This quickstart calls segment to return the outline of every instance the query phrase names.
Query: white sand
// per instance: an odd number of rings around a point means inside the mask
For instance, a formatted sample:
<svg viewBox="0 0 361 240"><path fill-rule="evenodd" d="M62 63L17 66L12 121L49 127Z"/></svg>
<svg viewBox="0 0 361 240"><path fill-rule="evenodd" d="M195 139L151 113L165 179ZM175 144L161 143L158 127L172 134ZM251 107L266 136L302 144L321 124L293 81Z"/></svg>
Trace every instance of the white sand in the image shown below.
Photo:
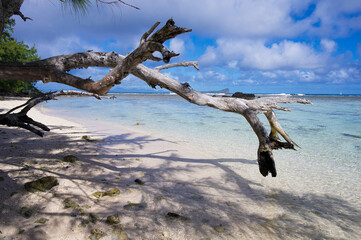
<svg viewBox="0 0 361 240"><path fill-rule="evenodd" d="M42 106L30 111L30 116L49 126L51 130L43 139L25 130L0 126L0 175L3 179L0 183L0 239L88 239L92 229L100 229L108 234L101 239L122 239L115 232L120 229L131 239L292 239L360 239L361 234L360 219L360 211L347 203L330 197L305 194L301 196L275 188L260 175L255 161L244 159L213 159L196 149L133 129L124 128L103 122L78 120L82 125L59 118L49 116L49 112ZM22 184L44 176L57 176L59 185L44 193L27 193ZM103 197L98 202L92 194L97 191L106 191L115 188L120 189L120 195L113 197ZM78 210L70 208L64 209L63 202L67 197L78 203L85 213L81 214ZM21 103L15 100L0 101L0 109L8 109ZM119 215L120 224L111 226L105 223L106 217L110 215ZM123 208L130 203L146 203L146 208L136 211ZM80 161L74 164L61 162L62 157L70 154L78 157ZM34 214L29 218L25 218L21 213L21 207L31 208ZM100 216L96 223L88 222L90 213ZM91 142L80 139L85 134L96 140ZM34 223L41 218L50 219L44 224ZM182 217L167 217L167 213L176 213ZM146 184L140 185L134 182L135 178L141 180ZM27 170L21 170L27 165Z"/></svg>

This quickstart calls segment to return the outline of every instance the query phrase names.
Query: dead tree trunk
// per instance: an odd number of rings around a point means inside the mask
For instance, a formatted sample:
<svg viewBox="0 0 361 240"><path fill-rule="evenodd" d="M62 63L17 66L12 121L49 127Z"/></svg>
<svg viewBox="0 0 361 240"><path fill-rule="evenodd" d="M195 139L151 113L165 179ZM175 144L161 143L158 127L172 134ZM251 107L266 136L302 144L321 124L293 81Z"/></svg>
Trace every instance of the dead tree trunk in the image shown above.
<svg viewBox="0 0 361 240"><path fill-rule="evenodd" d="M285 97L272 97L250 100L235 98L217 98L196 91L187 83L181 83L161 73L161 69L183 66L193 66L198 69L197 62L185 62L165 65L152 69L140 64L148 59L168 63L171 58L179 55L168 50L162 43L183 33L189 32L192 30L175 26L174 22L171 18L163 27L153 34L152 33L159 24L159 21L147 32L141 38L139 46L126 57L114 52L105 53L99 52L87 52L63 55L28 63L0 63L0 79L27 80L41 80L45 82L57 82L72 86L90 93L101 95L106 95L114 85L121 83L122 79L131 74L145 81L153 88L157 86L170 90L190 102L199 105L212 107L224 111L240 114L246 118L259 140L258 161L261 174L266 177L270 172L273 177L277 175L272 152L273 149L294 149L295 144L282 128L278 121L273 109L289 111L289 109L276 105L280 103L295 103L310 104L308 100ZM75 69L88 67L105 67L113 69L108 74L98 81L78 77L66 72ZM259 112L265 114L271 126L271 130L269 134L258 117ZM157 50L162 54L163 60L152 55ZM0 118L0 124L4 124L3 121L11 115L7 114ZM285 142L280 141L279 135L283 136ZM31 130L20 123L18 126ZM48 130L37 125L32 123L43 130Z"/></svg>
<svg viewBox="0 0 361 240"><path fill-rule="evenodd" d="M19 16L25 21L31 18L27 17L25 17L20 10L21 7L24 1L25 0L0 0L0 39L3 32L5 25L5 24L13 15L17 15Z"/></svg>

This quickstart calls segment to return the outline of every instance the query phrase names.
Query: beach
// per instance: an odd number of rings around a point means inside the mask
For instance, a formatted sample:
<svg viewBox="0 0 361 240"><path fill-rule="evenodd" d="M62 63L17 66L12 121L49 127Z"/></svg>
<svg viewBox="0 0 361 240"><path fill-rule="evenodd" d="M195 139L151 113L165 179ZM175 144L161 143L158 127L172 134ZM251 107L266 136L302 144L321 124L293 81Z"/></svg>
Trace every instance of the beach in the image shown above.
<svg viewBox="0 0 361 240"><path fill-rule="evenodd" d="M214 148L205 139L206 145L178 137L177 132L166 134L156 129L148 129L152 124L145 119L120 124L105 117L72 114L71 109L66 113L43 104L29 112L30 117L49 126L51 131L42 138L22 129L0 126L1 151L0 156L0 214L0 239L183 239L361 239L360 185L352 185L339 192L337 186L343 182L334 177L332 167L324 170L323 174L312 173L302 160L293 162L286 161L288 157L300 156L307 160L306 152L275 152L276 163L280 157L280 176L276 178L262 177L259 173L254 149L258 148L254 138L244 137L243 142L250 141L250 147L235 151L225 150L225 141L216 142ZM46 176L55 176L59 184L45 192L27 193L23 184ZM24 100L8 99L0 101L0 110L5 110L21 104ZM61 161L64 157L74 155L79 160L74 163ZM191 139L201 139L202 131L193 131ZM165 123L157 124L166 129L173 129ZM117 194L103 194L111 189ZM298 172L289 170L298 165ZM317 181L326 183L317 187ZM323 164L315 162L314 166ZM118 111L124 113L125 108ZM109 216L116 221L111 222ZM234 130L238 135L240 130Z"/></svg>

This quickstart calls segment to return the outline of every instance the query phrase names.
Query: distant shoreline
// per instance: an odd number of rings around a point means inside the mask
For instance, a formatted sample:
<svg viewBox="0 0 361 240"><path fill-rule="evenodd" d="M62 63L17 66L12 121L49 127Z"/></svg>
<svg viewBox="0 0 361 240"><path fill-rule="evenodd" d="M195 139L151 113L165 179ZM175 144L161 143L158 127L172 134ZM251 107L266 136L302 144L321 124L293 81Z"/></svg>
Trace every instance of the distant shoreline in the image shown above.
<svg viewBox="0 0 361 240"><path fill-rule="evenodd" d="M361 96L361 94L309 94L291 93L252 93L258 96ZM179 96L178 95L172 92L166 93L168 92L155 93L157 92L110 92L106 95L114 95L118 94L129 95L175 95ZM202 92L203 94L214 95L220 94L224 94L228 96L230 96L234 93L218 93L206 92Z"/></svg>

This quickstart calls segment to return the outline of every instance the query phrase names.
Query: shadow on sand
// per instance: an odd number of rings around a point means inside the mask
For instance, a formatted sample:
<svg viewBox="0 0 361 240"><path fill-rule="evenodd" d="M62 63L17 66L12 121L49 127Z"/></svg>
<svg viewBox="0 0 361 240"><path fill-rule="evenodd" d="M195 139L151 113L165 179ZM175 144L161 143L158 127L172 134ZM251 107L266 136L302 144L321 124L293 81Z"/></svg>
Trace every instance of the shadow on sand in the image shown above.
<svg viewBox="0 0 361 240"><path fill-rule="evenodd" d="M104 223L107 215L119 215L121 226L130 239L361 239L361 210L345 200L327 195L306 193L301 196L294 193L275 189L270 194L260 182L250 181L230 168L225 163L256 166L256 161L244 159L205 159L185 157L175 148L138 154L152 144L160 144L165 142L177 145L164 139L126 134L110 136L100 140L90 142L64 134L56 135L51 133L42 139L19 129L0 128L1 157L0 164L0 239L57 239L56 236L88 236L93 228L103 229L108 235L103 239L115 239L111 232L111 227ZM46 193L29 193L24 190L23 183L48 175L56 176L60 184ZM92 195L95 191L112 189L117 187L121 192L119 196L102 198L98 200ZM63 209L63 200L69 198L80 205L84 212L74 208ZM76 155L80 160L75 164L60 162L61 158L69 154ZM130 210L123 207L130 203L146 203L146 208ZM32 210L31 217L25 217L21 209L25 207ZM90 213L99 217L95 224L88 220ZM34 223L41 218L49 219L45 224ZM138 178L146 183L142 186L133 181ZM116 148L120 144L127 145L127 148Z"/></svg>

